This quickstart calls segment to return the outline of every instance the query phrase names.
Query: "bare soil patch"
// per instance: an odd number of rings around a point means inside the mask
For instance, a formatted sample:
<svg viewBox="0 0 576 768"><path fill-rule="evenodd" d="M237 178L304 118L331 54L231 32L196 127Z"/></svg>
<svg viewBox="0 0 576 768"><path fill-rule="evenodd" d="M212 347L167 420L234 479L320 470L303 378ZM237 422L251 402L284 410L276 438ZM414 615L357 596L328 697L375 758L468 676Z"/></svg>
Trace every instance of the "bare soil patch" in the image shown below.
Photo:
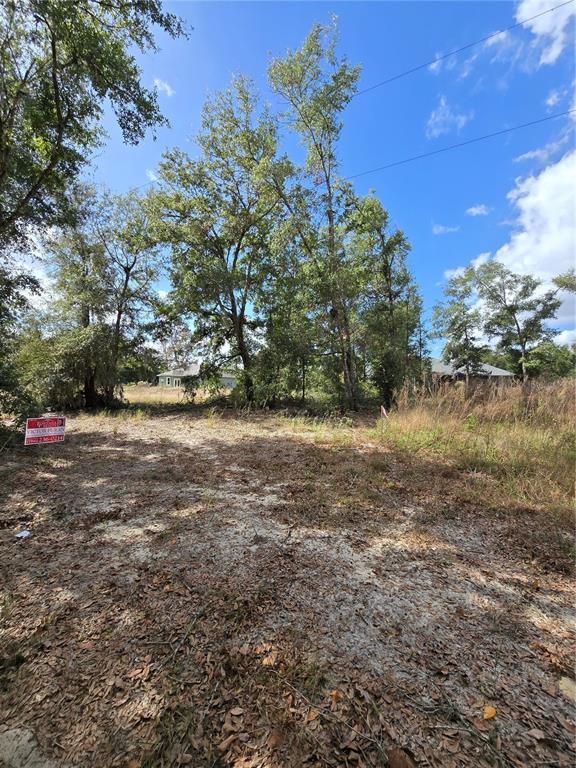
<svg viewBox="0 0 576 768"><path fill-rule="evenodd" d="M518 537L518 529L539 525L530 511L481 507L459 497L458 472L425 459L397 454L362 440L322 440L271 417L222 418L172 413L149 418L85 417L72 418L66 444L15 451L1 466L0 551L0 708L4 730L26 729L37 740L41 754L56 765L141 768L184 765L276 768L282 766L573 766L573 702L574 583L534 550L536 536ZM32 537L17 542L14 533L25 525Z"/></svg>

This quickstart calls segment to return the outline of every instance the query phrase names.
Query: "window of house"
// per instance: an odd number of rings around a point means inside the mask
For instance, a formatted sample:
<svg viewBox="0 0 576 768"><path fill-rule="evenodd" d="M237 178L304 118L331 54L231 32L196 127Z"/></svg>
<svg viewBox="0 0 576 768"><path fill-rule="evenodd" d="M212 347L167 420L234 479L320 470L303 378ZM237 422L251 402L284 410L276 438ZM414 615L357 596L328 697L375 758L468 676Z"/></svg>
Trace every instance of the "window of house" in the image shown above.
<svg viewBox="0 0 576 768"><path fill-rule="evenodd" d="M167 377L166 379L166 383L169 387L171 382L171 381L170 377Z"/></svg>
<svg viewBox="0 0 576 768"><path fill-rule="evenodd" d="M180 380L179 378L174 380L174 386L179 387L180 385Z"/></svg>

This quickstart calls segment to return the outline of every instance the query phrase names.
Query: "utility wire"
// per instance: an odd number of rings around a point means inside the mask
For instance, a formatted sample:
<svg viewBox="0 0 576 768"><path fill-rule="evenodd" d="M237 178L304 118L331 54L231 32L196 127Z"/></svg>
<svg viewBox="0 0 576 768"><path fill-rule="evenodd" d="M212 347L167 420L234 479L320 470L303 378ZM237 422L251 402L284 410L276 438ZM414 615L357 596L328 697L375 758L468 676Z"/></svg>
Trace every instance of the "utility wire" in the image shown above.
<svg viewBox="0 0 576 768"><path fill-rule="evenodd" d="M408 163L424 158L442 153L490 138L505 134L567 115L576 111L576 107L569 110L508 128L497 131L467 140L435 150L416 155L371 169L347 176L345 179L349 180Z"/></svg>
<svg viewBox="0 0 576 768"><path fill-rule="evenodd" d="M549 9L504 28L480 39L467 44L457 49L414 67L410 69L397 74L364 89L357 91L352 98L364 94L430 66L482 43L486 42L502 34L559 9L575 1L573 0L564 0L566 1Z"/></svg>

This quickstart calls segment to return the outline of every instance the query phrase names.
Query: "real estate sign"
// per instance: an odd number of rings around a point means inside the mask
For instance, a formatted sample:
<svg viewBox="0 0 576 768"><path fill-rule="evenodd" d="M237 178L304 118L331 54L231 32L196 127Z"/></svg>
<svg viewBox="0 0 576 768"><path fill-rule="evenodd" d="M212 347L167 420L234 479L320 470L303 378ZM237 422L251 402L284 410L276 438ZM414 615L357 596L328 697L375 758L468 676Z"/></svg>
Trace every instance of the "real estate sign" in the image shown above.
<svg viewBox="0 0 576 768"><path fill-rule="evenodd" d="M42 443L64 442L66 417L44 417L42 418L27 418L24 445L30 445Z"/></svg>

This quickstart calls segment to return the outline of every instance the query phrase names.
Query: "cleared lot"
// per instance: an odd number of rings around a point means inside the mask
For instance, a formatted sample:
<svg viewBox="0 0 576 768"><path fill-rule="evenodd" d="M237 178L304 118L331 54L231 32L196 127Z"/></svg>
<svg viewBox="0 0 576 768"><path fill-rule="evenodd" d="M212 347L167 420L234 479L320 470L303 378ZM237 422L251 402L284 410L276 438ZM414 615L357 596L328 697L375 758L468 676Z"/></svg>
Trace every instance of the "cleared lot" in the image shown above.
<svg viewBox="0 0 576 768"><path fill-rule="evenodd" d="M571 673L574 635L574 585L570 578L547 564L533 544L543 530L541 520L529 509L481 505L461 490L470 481L480 491L490 478L470 477L446 463L383 448L362 425L319 425L269 416L240 417L189 412L72 418L66 444L18 451L3 461L0 553L2 594L0 706L5 728L28 728L36 735L41 752L59 765L148 767L153 766L529 766L574 764ZM13 534L26 525L32 537L16 542Z"/></svg>

